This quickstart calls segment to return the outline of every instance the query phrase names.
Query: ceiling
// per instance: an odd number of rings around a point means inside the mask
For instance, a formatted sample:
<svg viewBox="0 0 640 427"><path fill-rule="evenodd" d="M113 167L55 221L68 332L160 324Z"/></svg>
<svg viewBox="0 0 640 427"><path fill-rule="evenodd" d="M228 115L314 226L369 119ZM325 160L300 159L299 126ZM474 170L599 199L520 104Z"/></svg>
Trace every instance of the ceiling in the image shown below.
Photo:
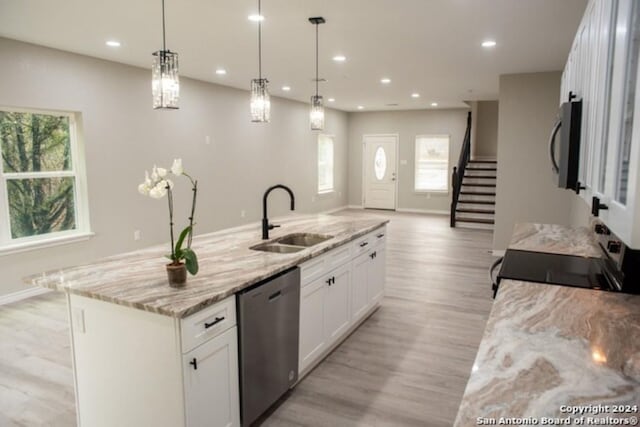
<svg viewBox="0 0 640 427"><path fill-rule="evenodd" d="M328 21L320 27L320 77L328 80L320 85L320 94L336 100L330 107L355 112L359 104L367 111L376 110L433 108L430 103L438 102L437 108L465 107L464 100L497 99L499 74L559 70L563 68L570 46L588 0L264 0L262 4L263 24L263 77L269 78L271 95L307 102L314 91L315 30L307 17L322 16ZM24 41L146 68L150 68L152 52L161 49L161 0L156 0L0 0L0 36ZM166 0L167 48L180 53L180 75L248 90L251 78L257 78L257 23L247 20L248 15L257 12L257 0ZM481 43L489 38L498 42L494 48L482 48ZM111 48L104 44L109 39L121 41L121 48ZM332 57L339 54L347 56L344 63L333 62ZM217 67L227 69L226 76L214 74ZM392 82L383 86L379 80L386 77ZM282 90L283 84L292 87L288 93ZM420 93L420 98L412 98L411 93Z"/></svg>

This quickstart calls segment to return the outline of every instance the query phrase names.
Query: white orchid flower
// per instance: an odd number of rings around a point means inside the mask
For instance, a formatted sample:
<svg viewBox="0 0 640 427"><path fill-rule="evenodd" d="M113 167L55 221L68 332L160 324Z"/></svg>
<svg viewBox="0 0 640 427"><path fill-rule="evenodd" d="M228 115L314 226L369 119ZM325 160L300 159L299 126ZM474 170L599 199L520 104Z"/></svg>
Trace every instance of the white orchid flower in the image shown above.
<svg viewBox="0 0 640 427"><path fill-rule="evenodd" d="M158 169L157 167L157 172L159 177L161 178L165 178L167 174L167 169L159 167Z"/></svg>
<svg viewBox="0 0 640 427"><path fill-rule="evenodd" d="M149 189L152 185L152 182L149 176L149 175L148 171L145 171L145 184Z"/></svg>
<svg viewBox="0 0 640 427"><path fill-rule="evenodd" d="M178 176L183 175L184 171L181 158L177 159L174 159L173 164L171 168L171 172L175 175Z"/></svg>
<svg viewBox="0 0 640 427"><path fill-rule="evenodd" d="M159 180L158 169L156 165L155 164L152 170L151 178L153 182L157 182Z"/></svg>
<svg viewBox="0 0 640 427"><path fill-rule="evenodd" d="M149 196L155 199L159 199L165 196L167 193L166 185L160 185L163 183L157 183L149 192Z"/></svg>
<svg viewBox="0 0 640 427"><path fill-rule="evenodd" d="M147 195L149 195L150 189L149 184L148 186L146 182L145 183L141 183L138 187L138 189L139 193L146 196Z"/></svg>

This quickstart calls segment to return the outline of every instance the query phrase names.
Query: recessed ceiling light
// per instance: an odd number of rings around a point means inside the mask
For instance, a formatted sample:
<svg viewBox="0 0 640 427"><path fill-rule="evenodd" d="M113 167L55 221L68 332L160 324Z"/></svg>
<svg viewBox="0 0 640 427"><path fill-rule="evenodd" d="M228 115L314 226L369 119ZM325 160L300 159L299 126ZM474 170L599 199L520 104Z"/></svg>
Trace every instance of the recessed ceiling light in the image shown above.
<svg viewBox="0 0 640 427"><path fill-rule="evenodd" d="M118 41L114 40L108 40L107 42L106 40L106 45L110 47L120 47L121 45L122 44Z"/></svg>
<svg viewBox="0 0 640 427"><path fill-rule="evenodd" d="M387 78L383 78L379 81L384 84L389 84L391 81L391 79Z"/></svg>
<svg viewBox="0 0 640 427"><path fill-rule="evenodd" d="M216 69L215 73L218 75L226 75L227 73L227 71L226 70L222 68L217 68L219 69Z"/></svg>
<svg viewBox="0 0 640 427"><path fill-rule="evenodd" d="M419 98L420 96L420 94L418 93L412 93L411 96L413 98Z"/></svg>
<svg viewBox="0 0 640 427"><path fill-rule="evenodd" d="M364 109L364 106L360 105L359 106L358 104L357 109L360 110Z"/></svg>
<svg viewBox="0 0 640 427"><path fill-rule="evenodd" d="M257 22L262 21L264 20L264 16L257 14L251 14L253 15L249 15L248 18L250 21Z"/></svg>
<svg viewBox="0 0 640 427"><path fill-rule="evenodd" d="M483 41L481 45L486 48L493 47L497 46L496 45L496 42L493 40L485 40L487 41Z"/></svg>
<svg viewBox="0 0 640 427"><path fill-rule="evenodd" d="M282 90L285 91L290 91L291 89L291 87L289 86L282 86Z"/></svg>
<svg viewBox="0 0 640 427"><path fill-rule="evenodd" d="M331 102L335 102L335 98L328 98L328 100L326 101Z"/></svg>
<svg viewBox="0 0 640 427"><path fill-rule="evenodd" d="M333 57L333 61L339 62L343 62L346 61L346 57L342 55L337 55Z"/></svg>
<svg viewBox="0 0 640 427"><path fill-rule="evenodd" d="M431 105L433 107L437 107L438 105L438 103L436 102L432 102Z"/></svg>

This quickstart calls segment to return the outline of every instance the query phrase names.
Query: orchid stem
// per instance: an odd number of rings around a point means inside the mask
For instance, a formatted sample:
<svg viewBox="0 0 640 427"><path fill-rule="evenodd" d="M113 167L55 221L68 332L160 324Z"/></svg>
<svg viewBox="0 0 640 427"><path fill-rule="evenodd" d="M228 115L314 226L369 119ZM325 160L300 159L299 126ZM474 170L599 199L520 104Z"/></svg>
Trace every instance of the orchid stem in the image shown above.
<svg viewBox="0 0 640 427"><path fill-rule="evenodd" d="M167 184L168 198L169 211L170 223L171 248L171 258L174 264L177 262L176 257L174 245L174 234L173 211L173 200L171 188Z"/></svg>

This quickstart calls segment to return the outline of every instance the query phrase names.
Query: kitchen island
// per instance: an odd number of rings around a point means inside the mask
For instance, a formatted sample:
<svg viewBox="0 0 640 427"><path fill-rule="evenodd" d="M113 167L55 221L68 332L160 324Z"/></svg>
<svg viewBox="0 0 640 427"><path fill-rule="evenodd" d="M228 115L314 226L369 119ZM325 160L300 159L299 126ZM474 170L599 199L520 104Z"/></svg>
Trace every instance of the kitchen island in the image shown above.
<svg viewBox="0 0 640 427"><path fill-rule="evenodd" d="M166 246L159 246L107 258L91 264L43 274L24 279L28 282L67 293L70 316L78 422L82 426L196 426L200 425L239 426L238 341L235 294L295 267L300 268L300 378L307 373L378 307L384 291L385 220L366 215L345 218L322 215L295 215L276 221L282 226L272 233L272 242L294 233L310 233L324 236L327 240L293 253L277 253L258 251L250 248L262 242L258 223L195 237L192 246L199 256L201 270L197 276L190 276L184 289L169 288L164 267Z"/></svg>

